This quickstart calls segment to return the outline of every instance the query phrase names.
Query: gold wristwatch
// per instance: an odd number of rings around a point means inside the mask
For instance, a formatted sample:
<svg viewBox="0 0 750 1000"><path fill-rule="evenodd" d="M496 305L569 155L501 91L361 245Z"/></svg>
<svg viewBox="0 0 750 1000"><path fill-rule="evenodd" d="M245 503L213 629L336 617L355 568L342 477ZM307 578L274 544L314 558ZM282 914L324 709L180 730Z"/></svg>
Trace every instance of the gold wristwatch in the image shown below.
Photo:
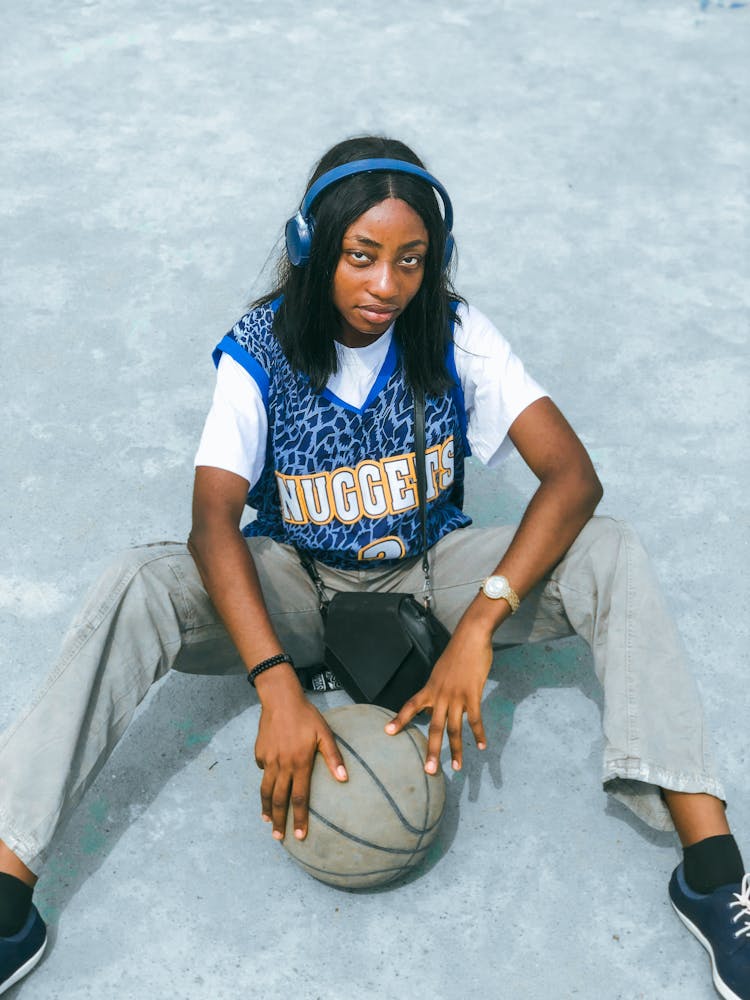
<svg viewBox="0 0 750 1000"><path fill-rule="evenodd" d="M501 599L505 599L509 605L511 610L511 615L517 611L520 604L520 599L505 576L499 575L493 575L485 579L480 586L480 591L484 593L486 597L494 600Z"/></svg>

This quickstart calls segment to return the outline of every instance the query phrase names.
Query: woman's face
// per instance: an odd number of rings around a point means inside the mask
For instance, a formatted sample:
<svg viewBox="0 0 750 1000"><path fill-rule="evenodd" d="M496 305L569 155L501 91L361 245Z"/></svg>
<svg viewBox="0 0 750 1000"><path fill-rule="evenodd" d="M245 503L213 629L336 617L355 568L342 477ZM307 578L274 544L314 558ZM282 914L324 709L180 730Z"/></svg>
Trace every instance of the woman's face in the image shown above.
<svg viewBox="0 0 750 1000"><path fill-rule="evenodd" d="M363 213L345 232L340 256L333 279L333 303L342 320L337 339L348 347L365 347L383 334L393 322L406 308L419 289L423 279L425 259L428 247L428 234L421 217L401 199L388 198Z"/></svg>

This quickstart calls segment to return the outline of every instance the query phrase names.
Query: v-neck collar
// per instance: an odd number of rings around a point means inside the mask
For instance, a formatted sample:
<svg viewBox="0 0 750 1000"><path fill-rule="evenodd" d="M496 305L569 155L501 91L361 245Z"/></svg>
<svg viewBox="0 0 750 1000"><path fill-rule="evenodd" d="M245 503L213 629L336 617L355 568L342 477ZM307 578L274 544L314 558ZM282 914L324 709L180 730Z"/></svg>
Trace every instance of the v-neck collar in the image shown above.
<svg viewBox="0 0 750 1000"><path fill-rule="evenodd" d="M328 388L323 389L321 395L333 404L352 412L360 414L364 412L377 397L395 370L398 358L398 352L395 337L392 337L387 352L371 389L361 407L357 407L343 400Z"/></svg>
<svg viewBox="0 0 750 1000"><path fill-rule="evenodd" d="M338 341L334 341L339 364L347 369L362 372L366 370L372 373L382 365L393 337L393 323L387 331L370 343L361 347L350 347Z"/></svg>

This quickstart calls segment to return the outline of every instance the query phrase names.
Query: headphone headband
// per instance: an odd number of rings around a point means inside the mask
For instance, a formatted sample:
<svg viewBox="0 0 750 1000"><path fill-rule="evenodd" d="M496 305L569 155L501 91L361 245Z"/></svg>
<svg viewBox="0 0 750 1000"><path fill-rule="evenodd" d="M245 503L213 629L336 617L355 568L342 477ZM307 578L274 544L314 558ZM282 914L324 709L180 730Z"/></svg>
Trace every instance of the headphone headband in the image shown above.
<svg viewBox="0 0 750 1000"><path fill-rule="evenodd" d="M356 174L378 172L396 172L415 176L427 182L439 195L442 202L444 222L446 233L446 243L443 267L448 267L453 249L453 239L452 235L453 213L451 201L445 188L435 177L422 168L407 161L388 158L369 158L350 162L334 168L318 178L306 193L298 211L286 224L287 251L291 263L296 266L305 265L309 259L314 225L311 208L315 200L325 189L343 179Z"/></svg>

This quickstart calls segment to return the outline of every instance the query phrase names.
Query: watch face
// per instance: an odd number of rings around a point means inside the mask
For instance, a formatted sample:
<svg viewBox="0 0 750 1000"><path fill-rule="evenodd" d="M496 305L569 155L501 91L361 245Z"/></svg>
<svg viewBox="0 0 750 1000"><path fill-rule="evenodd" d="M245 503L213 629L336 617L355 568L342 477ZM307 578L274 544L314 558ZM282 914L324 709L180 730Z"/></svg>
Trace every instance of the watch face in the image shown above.
<svg viewBox="0 0 750 1000"><path fill-rule="evenodd" d="M485 582L483 589L486 595L491 598L498 598L502 597L506 594L509 587L507 579L502 576L490 576Z"/></svg>

